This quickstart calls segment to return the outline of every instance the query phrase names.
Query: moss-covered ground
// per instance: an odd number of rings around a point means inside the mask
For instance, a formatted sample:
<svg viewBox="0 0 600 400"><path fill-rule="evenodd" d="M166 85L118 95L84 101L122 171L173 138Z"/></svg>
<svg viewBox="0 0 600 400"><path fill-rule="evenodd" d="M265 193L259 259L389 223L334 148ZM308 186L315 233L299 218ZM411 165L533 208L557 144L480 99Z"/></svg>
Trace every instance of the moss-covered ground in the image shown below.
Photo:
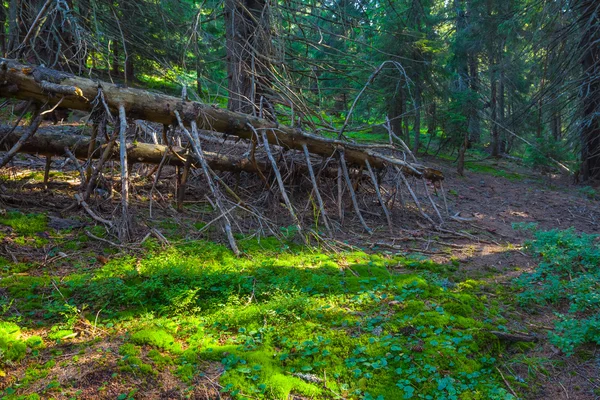
<svg viewBox="0 0 600 400"><path fill-rule="evenodd" d="M8 209L0 213L0 232L6 257L0 259L0 399L69 398L79 399L214 398L259 399L479 399L540 398L542 377L561 367L560 359L544 354L548 342L594 361L594 351L585 348L586 343L597 341L597 279L593 276L599 255L596 237L568 231L539 232L527 247L543 261L535 270L506 269L501 273L520 275L520 279L503 278L497 269L470 269L457 257L450 257L448 264L434 262L422 255L410 256L373 247L370 251L311 248L288 241L238 237L243 256L235 257L225 246L202 240L188 240L180 225L168 220L152 222L170 237L168 247L150 239L135 249L123 250L90 239L84 229L101 238L106 231L88 219L86 228L66 227L54 231L51 215ZM500 341L497 332L510 333L540 324L550 333L544 344ZM544 316L559 310L566 298L579 305L575 311L563 308L555 329ZM587 323L585 337L573 322ZM521 229L536 229L534 224L520 224Z"/></svg>
<svg viewBox="0 0 600 400"><path fill-rule="evenodd" d="M292 394L301 398L430 399L500 399L513 397L496 369L505 347L489 332L503 328L505 322L500 304L487 295L491 289L484 282L457 279L457 265L445 265L388 254L369 254L358 251L332 253L266 238L239 241L245 255L237 259L225 246L203 241L180 241L165 249L149 239L141 252L113 256L103 264L86 249L87 243L75 229L51 242L53 253L79 254L77 259L66 257L60 267L43 268L37 263L17 263L2 259L0 286L0 352L2 356L0 392L4 398L93 397L91 390L100 398L144 398L139 387L161 386L161 376L168 374L181 397L199 398L197 384L207 378L223 397L288 399ZM8 212L0 222L27 239L47 230L44 215ZM85 384L83 377L90 368L107 372L92 390ZM211 379L206 371L210 368L217 371Z"/></svg>

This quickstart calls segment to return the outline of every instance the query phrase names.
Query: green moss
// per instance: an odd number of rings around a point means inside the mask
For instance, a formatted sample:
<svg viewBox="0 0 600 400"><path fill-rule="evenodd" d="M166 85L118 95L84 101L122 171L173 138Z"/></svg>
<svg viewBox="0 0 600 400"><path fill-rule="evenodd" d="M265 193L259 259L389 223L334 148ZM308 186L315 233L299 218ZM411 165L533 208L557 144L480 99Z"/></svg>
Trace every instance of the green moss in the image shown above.
<svg viewBox="0 0 600 400"><path fill-rule="evenodd" d="M525 178L522 175L514 172L509 172L499 168L498 166L494 166L478 164L471 162L466 162L465 165L466 169L471 171L489 174L489 175L503 177L509 180L517 181L522 180Z"/></svg>
<svg viewBox="0 0 600 400"><path fill-rule="evenodd" d="M157 371L149 364L143 362L139 357L125 355L123 359L118 362L119 368L121 372L132 373L139 373L143 375L156 375Z"/></svg>
<svg viewBox="0 0 600 400"><path fill-rule="evenodd" d="M188 383L192 381L196 372L196 370L193 365L187 364L185 365L178 366L175 373L182 381Z"/></svg>
<svg viewBox="0 0 600 400"><path fill-rule="evenodd" d="M152 349L147 353L147 357L153 361L155 365L160 366L172 365L173 364L173 360L171 357L162 355L158 350L154 349Z"/></svg>
<svg viewBox="0 0 600 400"><path fill-rule="evenodd" d="M29 236L47 230L47 217L43 214L24 214L18 211L11 211L0 217L0 223L12 227L17 234Z"/></svg>
<svg viewBox="0 0 600 400"><path fill-rule="evenodd" d="M181 353L182 349L181 344L175 341L174 337L166 331L159 329L145 329L134 333L131 337L132 342L142 345L151 345L175 353Z"/></svg>
<svg viewBox="0 0 600 400"><path fill-rule="evenodd" d="M499 321L499 307L485 307L481 283L476 281L456 282L451 272L457 266L445 266L426 261L359 252L327 253L270 238L245 238L239 241L245 257L235 257L225 246L203 241L183 241L166 249L151 240L144 255L116 257L90 274L73 274L55 281L58 288L74 304L86 304L89 310L101 310L98 326L132 333L119 349L121 371L141 376L175 363L177 376L184 382L192 382L205 368L207 361L222 363L225 371L219 382L232 397L285 399L292 395L310 398L324 398L334 393L347 398L402 398L413 390L415 395L467 398L473 393L480 393L480 398L507 398L502 380L495 375L493 355L500 350L495 339L481 333L491 321ZM50 277L30 279L0 279L0 285L19 296L14 305L20 308L27 296L33 296L50 319L65 311L64 301L50 283ZM320 381L326 378L328 390ZM32 290L30 282L39 285Z"/></svg>
<svg viewBox="0 0 600 400"><path fill-rule="evenodd" d="M0 360L5 361L19 361L25 356L27 348L26 343L21 340L21 330L17 325L13 323L0 321L0 350L2 357Z"/></svg>
<svg viewBox="0 0 600 400"><path fill-rule="evenodd" d="M140 348L131 343L127 343L120 346L119 350L119 354L123 356L139 356L141 353Z"/></svg>

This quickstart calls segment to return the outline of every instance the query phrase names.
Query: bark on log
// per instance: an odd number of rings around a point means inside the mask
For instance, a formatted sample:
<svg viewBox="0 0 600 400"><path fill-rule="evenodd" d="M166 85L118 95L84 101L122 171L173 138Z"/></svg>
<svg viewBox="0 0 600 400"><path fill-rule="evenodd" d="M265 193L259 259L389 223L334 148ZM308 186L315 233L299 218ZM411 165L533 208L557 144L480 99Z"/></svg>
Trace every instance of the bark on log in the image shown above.
<svg viewBox="0 0 600 400"><path fill-rule="evenodd" d="M254 135L253 130L266 133L269 143L300 151L306 146L311 153L328 158L340 147L344 149L346 161L354 166L364 166L367 158L373 168L381 168L387 165L401 166L403 173L436 181L443 180L443 175L440 171L404 161L375 151L370 147L322 137L305 133L299 129L280 125L276 123L248 115L234 112L219 108L166 95L133 88L126 88L113 84L84 78L38 66L21 64L11 60L0 58L0 97L10 97L45 102L52 106L62 100L61 107L89 111L93 108L93 100L98 94L98 87L102 88L108 106L113 113L117 113L120 103L124 105L127 115L133 118L166 124L176 124L175 111L179 112L186 124L195 120L199 128L225 133L250 140Z"/></svg>
<svg viewBox="0 0 600 400"><path fill-rule="evenodd" d="M38 128L36 135L25 141L18 153L36 154L42 156L65 156L64 148L68 147L79 160L88 160L91 137L80 134L83 128L69 125L57 126L53 125ZM164 163L166 165L184 167L186 158L189 154L183 147L157 145L146 143L137 142L127 144L127 154L128 162L133 164L140 163L159 165L167 151L167 156ZM268 161L258 159L254 162L246 157L229 156L207 151L204 151L205 159L212 170L228 172L243 172L268 174L272 169ZM27 127L19 126L13 130L13 126L0 125L0 137L2 141L0 151L5 151L15 144L26 133ZM99 159L107 145L103 138L97 138L91 159ZM319 172L320 176L331 178L337 177L337 168L326 168ZM300 173L309 176L308 166L297 162L293 167L298 169ZM108 159L119 161L119 152L115 146ZM355 169L349 172L353 177L362 172ZM191 153L195 167L199 167L195 156ZM178 154L173 155L171 150Z"/></svg>
<svg viewBox="0 0 600 400"><path fill-rule="evenodd" d="M77 158L84 160L88 158L88 149L91 137L81 135L81 128L70 126L39 127L36 135L25 141L18 152L48 156L61 156L65 154L64 148L68 147ZM256 173L258 167L263 173L271 169L266 163L257 161L256 165L246 158L232 157L210 152L204 152L207 162L212 169L221 171L236 172L247 172ZM167 146L144 143L127 143L127 154L128 162L133 163L159 164L165 153L171 152ZM17 127L11 134L12 126L0 126L0 138L9 134L4 140L2 151L14 145L26 132L26 127ZM174 146L170 147L179 157L175 156L167 157L165 164L173 166L184 166L184 161L188 154L184 148ZM92 158L97 160L101 156L106 143L100 139L96 141L96 146ZM109 159L118 161L120 157L118 149L114 147Z"/></svg>

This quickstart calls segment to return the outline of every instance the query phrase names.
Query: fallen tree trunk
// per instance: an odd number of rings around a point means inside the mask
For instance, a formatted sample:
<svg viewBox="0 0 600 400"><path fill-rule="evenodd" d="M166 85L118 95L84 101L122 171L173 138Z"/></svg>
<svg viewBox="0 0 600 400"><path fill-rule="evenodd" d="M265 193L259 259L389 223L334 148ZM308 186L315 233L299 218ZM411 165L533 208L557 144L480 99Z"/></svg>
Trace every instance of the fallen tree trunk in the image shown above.
<svg viewBox="0 0 600 400"><path fill-rule="evenodd" d="M77 159L88 160L88 149L92 137L81 135L83 128L74 126L46 126L38 128L36 135L24 142L19 152L47 156L65 156L65 147L69 148ZM183 148L175 146L171 147L146 143L136 142L127 144L127 158L129 163L160 164L167 152L164 164L183 167L187 158L192 156L194 165L199 168L196 157ZM208 151L203 151L208 166L213 170L229 172L243 172L267 174L272 169L268 162L260 160L253 162L247 157L228 156ZM9 148L19 141L26 132L28 127L19 126L15 128L0 124L0 137L2 141L1 151ZM95 139L96 145L91 159L99 159L107 145L104 139ZM331 168L326 168L320 172L322 176L333 177L337 176L337 169ZM118 147L114 147L109 155L109 159L119 161L120 157ZM295 164L295 168L308 175L308 167L303 164ZM352 175L356 175L359 171L353 170Z"/></svg>
<svg viewBox="0 0 600 400"><path fill-rule="evenodd" d="M81 135L81 128L70 126L39 127L36 135L25 141L18 152L48 156L61 156L65 155L64 147L69 148L77 158L84 160L88 159L88 148L91 138ZM195 157L187 153L186 149L175 146L170 147L137 142L127 144L127 154L128 162L133 163L159 164L166 153L172 153L165 160L165 165L178 166L184 166L184 160L189 156ZM247 172L256 173L258 168L263 172L267 172L269 168L266 163L258 161L254 164L247 158L231 157L211 152L205 152L205 157L209 166L214 170L234 172ZM11 134L11 126L0 126L0 135L3 139L3 146L10 148L26 133L26 127L16 127ZM97 139L96 144L96 149L92 154L92 159L99 159L106 145L105 140ZM116 161L120 160L119 149L115 147L108 158Z"/></svg>
<svg viewBox="0 0 600 400"><path fill-rule="evenodd" d="M127 88L113 84L84 78L38 66L21 64L12 60L0 59L0 96L32 100L52 106L59 103L64 108L91 111L101 88L107 107L116 115L120 105L124 106L126 112L129 117L170 125L177 124L175 111L179 112L185 125L189 125L191 121L196 121L198 128L221 132L251 140L256 136L256 131L266 134L268 142L290 149L302 151L305 145L310 153L328 158L342 148L344 152L345 160L350 164L360 167L364 166L367 159L373 168L382 168L389 165L400 167L405 174L436 181L443 180L443 174L439 171L414 163L406 162L391 155L394 149L390 145L388 155L380 152L381 146L361 145L308 134L299 129L280 125L276 123L248 115L174 97L133 88Z"/></svg>

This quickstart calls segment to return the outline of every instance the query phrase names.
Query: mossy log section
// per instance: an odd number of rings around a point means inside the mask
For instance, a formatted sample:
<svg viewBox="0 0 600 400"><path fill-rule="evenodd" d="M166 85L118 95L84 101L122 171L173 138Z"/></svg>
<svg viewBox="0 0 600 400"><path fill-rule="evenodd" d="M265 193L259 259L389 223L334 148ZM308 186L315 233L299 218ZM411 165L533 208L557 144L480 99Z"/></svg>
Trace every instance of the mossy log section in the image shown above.
<svg viewBox="0 0 600 400"><path fill-rule="evenodd" d="M436 181L443 180L443 174L439 171L418 164L410 163L380 152L372 146L360 145L309 134L299 129L280 125L274 122L212 106L135 88L128 88L105 82L80 77L39 66L22 64L11 60L0 58L0 97L10 97L46 103L51 106L61 102L60 106L64 108L91 111L99 88L103 90L107 105L113 114L117 114L120 105L124 106L127 116L163 124L176 124L175 110L179 112L185 124L196 121L199 129L206 129L240 137L246 139L252 139L256 131L265 132L269 143L302 152L305 144L310 153L327 158L331 157L339 149L343 149L346 161L354 166L363 167L367 159L373 168L382 168L389 164L402 168L405 174Z"/></svg>

